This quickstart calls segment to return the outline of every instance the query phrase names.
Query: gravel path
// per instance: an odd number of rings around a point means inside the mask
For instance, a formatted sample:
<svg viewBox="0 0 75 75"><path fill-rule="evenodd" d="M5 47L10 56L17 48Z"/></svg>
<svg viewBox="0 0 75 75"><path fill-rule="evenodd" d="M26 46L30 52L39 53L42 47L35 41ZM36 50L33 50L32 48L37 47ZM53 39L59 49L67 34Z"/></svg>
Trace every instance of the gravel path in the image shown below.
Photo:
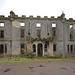
<svg viewBox="0 0 75 75"><path fill-rule="evenodd" d="M31 62L25 63L27 62L23 63L11 63L13 64L9 63L5 64L0 64L0 75L75 75L75 61L41 61L39 62Z"/></svg>

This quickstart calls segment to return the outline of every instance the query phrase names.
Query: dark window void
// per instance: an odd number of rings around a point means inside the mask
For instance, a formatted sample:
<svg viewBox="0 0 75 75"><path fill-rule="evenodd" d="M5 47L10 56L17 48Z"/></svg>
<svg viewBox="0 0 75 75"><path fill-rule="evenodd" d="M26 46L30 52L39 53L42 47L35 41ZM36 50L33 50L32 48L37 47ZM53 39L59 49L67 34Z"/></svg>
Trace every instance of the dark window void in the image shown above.
<svg viewBox="0 0 75 75"><path fill-rule="evenodd" d="M47 52L47 44L45 44L44 49L45 47L45 52Z"/></svg>
<svg viewBox="0 0 75 75"><path fill-rule="evenodd" d="M55 36L56 36L56 27L53 27L52 30L52 35Z"/></svg>
<svg viewBox="0 0 75 75"><path fill-rule="evenodd" d="M55 53L56 49L56 44L54 44L53 46L53 50Z"/></svg>
<svg viewBox="0 0 75 75"><path fill-rule="evenodd" d="M71 30L70 35L70 40L73 40L73 32Z"/></svg>
<svg viewBox="0 0 75 75"><path fill-rule="evenodd" d="M41 36L41 30L37 30L37 37L40 38Z"/></svg>
<svg viewBox="0 0 75 75"><path fill-rule="evenodd" d="M73 45L70 46L71 53L73 53Z"/></svg>
<svg viewBox="0 0 75 75"><path fill-rule="evenodd" d="M3 54L4 52L4 45L2 43L0 46L0 54Z"/></svg>
<svg viewBox="0 0 75 75"><path fill-rule="evenodd" d="M36 52L36 45L33 45L33 52Z"/></svg>
<svg viewBox="0 0 75 75"><path fill-rule="evenodd" d="M69 54L69 44L67 47L68 51Z"/></svg>
<svg viewBox="0 0 75 75"><path fill-rule="evenodd" d="M24 29L22 29L21 32L21 38L24 38Z"/></svg>
<svg viewBox="0 0 75 75"><path fill-rule="evenodd" d="M4 38L4 31L2 30L0 30L0 38Z"/></svg>
<svg viewBox="0 0 75 75"><path fill-rule="evenodd" d="M7 45L5 43L5 49L3 44L0 44L0 54L6 54L7 52Z"/></svg>
<svg viewBox="0 0 75 75"><path fill-rule="evenodd" d="M21 54L24 54L24 48L25 48L24 44L21 44Z"/></svg>

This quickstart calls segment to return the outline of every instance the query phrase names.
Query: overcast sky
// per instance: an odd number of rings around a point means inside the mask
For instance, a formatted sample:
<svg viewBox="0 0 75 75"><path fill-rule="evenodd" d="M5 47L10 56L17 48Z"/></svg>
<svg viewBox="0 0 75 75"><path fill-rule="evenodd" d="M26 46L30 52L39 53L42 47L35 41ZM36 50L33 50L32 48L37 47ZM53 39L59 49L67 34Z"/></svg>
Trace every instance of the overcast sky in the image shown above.
<svg viewBox="0 0 75 75"><path fill-rule="evenodd" d="M23 15L30 16L28 15L33 15L35 17L38 15L43 17L44 16L49 16L47 17L55 16L56 17L61 15L62 11L64 11L66 18L74 18L75 20L75 0L0 0L0 15L3 15L8 16L10 11L13 10L15 13L16 14L20 16Z"/></svg>

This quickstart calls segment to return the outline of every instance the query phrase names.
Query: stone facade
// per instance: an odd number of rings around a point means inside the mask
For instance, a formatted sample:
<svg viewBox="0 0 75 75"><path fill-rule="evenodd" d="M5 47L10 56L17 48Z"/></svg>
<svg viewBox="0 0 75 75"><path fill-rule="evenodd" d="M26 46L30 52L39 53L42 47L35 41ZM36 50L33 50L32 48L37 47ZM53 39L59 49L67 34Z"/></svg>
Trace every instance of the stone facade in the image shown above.
<svg viewBox="0 0 75 75"><path fill-rule="evenodd" d="M55 18L54 17L53 15L51 18L49 18L46 16L44 16L44 18L39 17L41 16L33 17L34 16L27 17L23 15L21 16L23 17L18 17L18 15L14 15L16 14L12 11L11 10L10 15L11 16L5 17L2 15L0 15L0 54L13 54L13 55L17 54L21 54L22 50L30 50L37 56L44 56L48 54L51 55L57 53L55 54L59 54L68 55L66 54L71 53L75 54L75 20L71 19L73 18L67 19L65 18L65 14L63 12L59 17ZM52 41L47 40L48 37L51 37L55 39ZM30 40L26 40L29 38L30 38ZM4 25L4 26L1 25L5 24ZM44 39L46 40L41 40ZM42 55L41 53L42 51Z"/></svg>

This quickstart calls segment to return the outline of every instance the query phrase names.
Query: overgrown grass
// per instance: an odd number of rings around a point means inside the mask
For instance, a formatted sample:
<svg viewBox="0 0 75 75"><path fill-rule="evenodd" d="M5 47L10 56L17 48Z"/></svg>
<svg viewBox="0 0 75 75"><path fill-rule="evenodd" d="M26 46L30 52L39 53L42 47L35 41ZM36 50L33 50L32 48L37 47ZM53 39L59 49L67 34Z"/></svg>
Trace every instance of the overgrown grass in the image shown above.
<svg viewBox="0 0 75 75"><path fill-rule="evenodd" d="M43 61L75 61L75 59L56 59L44 58L36 58L32 59L22 58L17 59L19 58L15 59L14 58L12 59L6 59L2 58L4 59L0 59L0 63L2 64L7 63L12 63L25 62L30 62Z"/></svg>

